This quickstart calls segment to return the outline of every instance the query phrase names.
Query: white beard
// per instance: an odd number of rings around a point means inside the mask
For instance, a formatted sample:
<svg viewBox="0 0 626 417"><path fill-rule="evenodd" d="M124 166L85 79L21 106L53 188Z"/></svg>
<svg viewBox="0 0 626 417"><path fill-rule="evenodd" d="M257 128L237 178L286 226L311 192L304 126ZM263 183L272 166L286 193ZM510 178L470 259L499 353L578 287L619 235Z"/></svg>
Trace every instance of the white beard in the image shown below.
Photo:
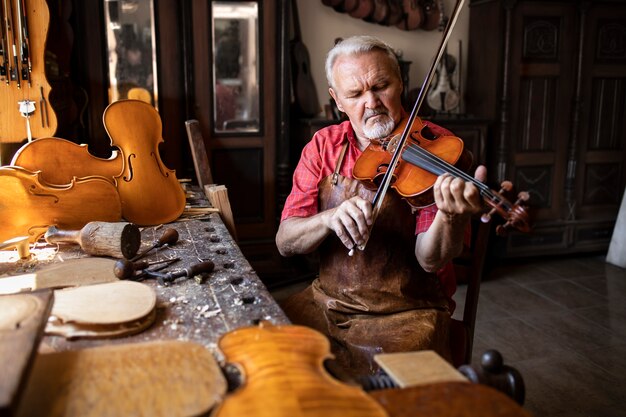
<svg viewBox="0 0 626 417"><path fill-rule="evenodd" d="M380 139L389 136L393 131L395 124L392 118L385 114L382 121L375 122L373 126L369 126L366 124L363 125L363 132L365 136L369 139Z"/></svg>

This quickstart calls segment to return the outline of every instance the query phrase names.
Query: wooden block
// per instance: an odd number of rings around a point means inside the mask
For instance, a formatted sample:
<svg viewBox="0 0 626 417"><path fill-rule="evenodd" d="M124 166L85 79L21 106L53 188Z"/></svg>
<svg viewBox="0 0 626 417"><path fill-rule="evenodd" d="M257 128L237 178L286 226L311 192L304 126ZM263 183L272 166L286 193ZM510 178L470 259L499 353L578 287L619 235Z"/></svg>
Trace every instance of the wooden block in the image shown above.
<svg viewBox="0 0 626 417"><path fill-rule="evenodd" d="M9 294L45 288L59 288L109 282L118 281L118 278L114 274L115 260L105 258L92 257L88 258L72 259L43 268L33 273L27 274L4 277L0 277L0 294Z"/></svg>
<svg viewBox="0 0 626 417"><path fill-rule="evenodd" d="M439 382L469 382L466 378L451 365L435 352L431 350L423 350L425 351L406 352L374 355L374 359L379 366L402 388Z"/></svg>
<svg viewBox="0 0 626 417"><path fill-rule="evenodd" d="M83 417L126 416L193 416L204 415L224 397L227 385L220 369L210 351L200 344L183 341L160 341L155 342L105 346L80 350L41 354L36 358L32 372L20 406L18 416L79 416Z"/></svg>
<svg viewBox="0 0 626 417"><path fill-rule="evenodd" d="M201 188L214 182L212 177L205 145L200 129L198 120L189 120L185 122L187 134L191 150L198 183Z"/></svg>
<svg viewBox="0 0 626 417"><path fill-rule="evenodd" d="M50 290L35 293L0 296L0 359L0 412L1 416L11 416L15 413L38 347L42 337L44 328L52 305L53 296Z"/></svg>
<svg viewBox="0 0 626 417"><path fill-rule="evenodd" d="M221 217L224 223L234 240L237 240L235 224L234 219L229 200L227 188L223 185L217 185L211 184L203 187L205 193L209 201L212 206L219 209Z"/></svg>

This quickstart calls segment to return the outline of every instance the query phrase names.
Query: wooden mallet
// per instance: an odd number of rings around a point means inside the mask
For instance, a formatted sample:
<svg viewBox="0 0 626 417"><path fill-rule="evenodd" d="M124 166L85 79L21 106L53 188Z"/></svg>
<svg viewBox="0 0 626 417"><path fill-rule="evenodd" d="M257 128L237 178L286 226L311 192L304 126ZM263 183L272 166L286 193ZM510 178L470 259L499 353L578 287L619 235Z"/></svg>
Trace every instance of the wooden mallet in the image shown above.
<svg viewBox="0 0 626 417"><path fill-rule="evenodd" d="M81 230L70 231L64 230L60 230L55 226L50 226L44 236L47 243L70 243L79 244L84 252L90 255L99 256L109 256L119 258L123 257L129 259L136 255L141 243L141 234L138 227L134 223L118 222L101 222L96 221L87 223Z"/></svg>

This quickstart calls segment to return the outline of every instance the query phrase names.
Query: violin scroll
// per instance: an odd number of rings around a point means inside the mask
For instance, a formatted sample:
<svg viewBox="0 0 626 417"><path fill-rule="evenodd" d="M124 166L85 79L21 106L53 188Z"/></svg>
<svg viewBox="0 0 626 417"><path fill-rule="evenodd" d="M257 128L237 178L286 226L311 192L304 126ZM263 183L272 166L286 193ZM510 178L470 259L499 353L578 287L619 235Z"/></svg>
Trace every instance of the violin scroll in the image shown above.
<svg viewBox="0 0 626 417"><path fill-rule="evenodd" d="M510 229L515 229L521 232L526 233L530 232L530 218L525 203L529 200L530 194L525 191L518 193L517 199L513 205L502 195L506 192L511 192L513 188L513 184L509 181L505 181L501 183L501 188L498 193L492 191L483 196L488 205L492 207L490 211L481 215L481 222L488 223L494 213L498 213L502 218L506 220L504 224L496 226L496 234L500 236L506 235Z"/></svg>

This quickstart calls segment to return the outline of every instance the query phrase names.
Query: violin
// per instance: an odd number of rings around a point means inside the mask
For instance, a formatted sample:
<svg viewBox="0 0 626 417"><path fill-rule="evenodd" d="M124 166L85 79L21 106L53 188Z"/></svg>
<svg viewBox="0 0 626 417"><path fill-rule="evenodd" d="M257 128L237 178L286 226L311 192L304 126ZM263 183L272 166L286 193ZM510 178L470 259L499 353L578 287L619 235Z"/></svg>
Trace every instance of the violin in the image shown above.
<svg viewBox="0 0 626 417"><path fill-rule="evenodd" d="M402 5L403 15L399 22L396 25L397 28L407 31L415 30L421 27L424 22L424 12L421 6L418 2L418 0L402 0Z"/></svg>
<svg viewBox="0 0 626 417"><path fill-rule="evenodd" d="M53 135L57 129L57 116L49 101L52 88L47 79L44 60L46 41L50 23L50 12L46 0L3 0L0 8L0 143L18 143L27 138L29 142L34 138Z"/></svg>
<svg viewBox="0 0 626 417"><path fill-rule="evenodd" d="M176 178L175 171L167 169L160 158L158 146L163 140L161 135L162 127L160 116L153 106L140 100L121 100L110 104L104 111L103 120L105 128L111 140L111 145L120 149L124 165L122 172L115 179L122 205L122 214L127 221L139 225L155 225L174 221L181 215L185 207L186 197L184 190Z"/></svg>
<svg viewBox="0 0 626 417"><path fill-rule="evenodd" d="M401 153L401 160L392 174L393 178L390 186L414 208L421 208L434 203L433 186L438 176L447 173L471 183L477 187L484 200L493 209L481 216L482 222L488 222L495 212L508 221L503 225L497 225L496 232L503 235L507 229L514 228L523 232L530 232L529 216L522 204L530 198L527 192L520 192L517 200L513 205L504 197L503 193L512 191L512 184L508 181L502 182L500 191L496 192L466 172L473 166L473 156L464 147L463 141L455 136L429 137L429 129L417 116L409 129L410 133ZM379 186L388 170L393 154L397 150L401 137L399 132L405 130L408 119L404 119L389 137L372 142L357 160L353 169L353 177L361 181L367 188L380 190Z"/></svg>
<svg viewBox="0 0 626 417"><path fill-rule="evenodd" d="M440 62L438 72L437 70L438 78L436 86L428 93L427 100L429 106L434 110L438 112L448 112L458 107L460 102L460 97L458 91L454 88L451 80L451 76L454 72L456 65L456 61L454 57L447 53L447 46L444 47L443 62ZM440 30L444 31L447 18L444 13L443 4L440 0L439 11L440 9Z"/></svg>
<svg viewBox="0 0 626 417"><path fill-rule="evenodd" d="M123 168L123 160L120 152L114 151L110 158L99 158L90 154L86 144L78 144L61 138L50 137L41 138L25 144L15 153L11 161L10 165L24 168L31 171L40 171L40 179L49 184L66 184L71 182L73 178L80 178L92 176L100 176L114 184L114 177L121 175Z"/></svg>
<svg viewBox="0 0 626 417"><path fill-rule="evenodd" d="M424 22L420 28L427 31L431 31L437 28L441 25L443 14L443 3L439 0L438 2L434 0L420 0L420 4L424 12Z"/></svg>
<svg viewBox="0 0 626 417"><path fill-rule="evenodd" d="M121 220L121 202L115 186L103 177L76 178L64 185L49 185L42 181L39 172L32 172L21 167L2 166L0 170L0 227L0 242L18 236L28 236L29 243L34 243L52 225L62 229L79 229L92 221L117 222Z"/></svg>
<svg viewBox="0 0 626 417"><path fill-rule="evenodd" d="M427 127L420 118L416 118L411 126L408 140L402 155L403 162L399 163L393 174L394 178L390 186L414 208L421 208L435 203L432 188L437 178L442 172L434 172L420 166L421 161L420 157L427 152L434 158L439 159L438 164L445 164L448 170L457 168L463 171L469 170L473 159L471 153L465 150L463 142L460 138L453 136L444 136L427 139ZM375 190L379 187L382 178L386 173L393 154L397 147L401 132L406 128L407 118L404 118L398 125L392 134L386 138L372 141L357 160L353 169L353 177L362 182L367 188Z"/></svg>
<svg viewBox="0 0 626 417"><path fill-rule="evenodd" d="M270 322L262 321L259 326L240 328L227 333L219 339L218 345L226 360L237 368L243 375L243 383L225 398L212 413L211 417L236 417L252 415L262 417L279 416L374 417L382 417L387 415L381 405L376 402L360 389L335 379L324 369L323 360L331 358L329 340L320 333L310 328L293 325L274 326Z"/></svg>
<svg viewBox="0 0 626 417"><path fill-rule="evenodd" d="M528 200L528 193L523 192L518 195L518 200L512 205L502 194L513 186L508 182L503 183L500 192L491 191L488 187L465 172L472 162L468 152L464 152L463 141L457 137L449 136L427 139L424 123L416 116L424 100L435 73L435 69L439 63L445 51L445 47L462 8L464 0L458 0L451 17L448 21L436 56L427 75L410 115L389 138L371 142L357 160L353 169L353 176L371 187L378 187L372 203L374 223L380 210L385 195L390 188L395 190L413 206L418 207L433 204L432 188L438 176L447 173L471 183L477 186L484 200L492 209L480 219L486 223L494 213L498 213L506 220L505 224L497 227L496 232L503 234L512 227L526 233L530 230L529 217L522 203ZM365 243L358 248L364 249ZM402 129L401 135L396 133Z"/></svg>

